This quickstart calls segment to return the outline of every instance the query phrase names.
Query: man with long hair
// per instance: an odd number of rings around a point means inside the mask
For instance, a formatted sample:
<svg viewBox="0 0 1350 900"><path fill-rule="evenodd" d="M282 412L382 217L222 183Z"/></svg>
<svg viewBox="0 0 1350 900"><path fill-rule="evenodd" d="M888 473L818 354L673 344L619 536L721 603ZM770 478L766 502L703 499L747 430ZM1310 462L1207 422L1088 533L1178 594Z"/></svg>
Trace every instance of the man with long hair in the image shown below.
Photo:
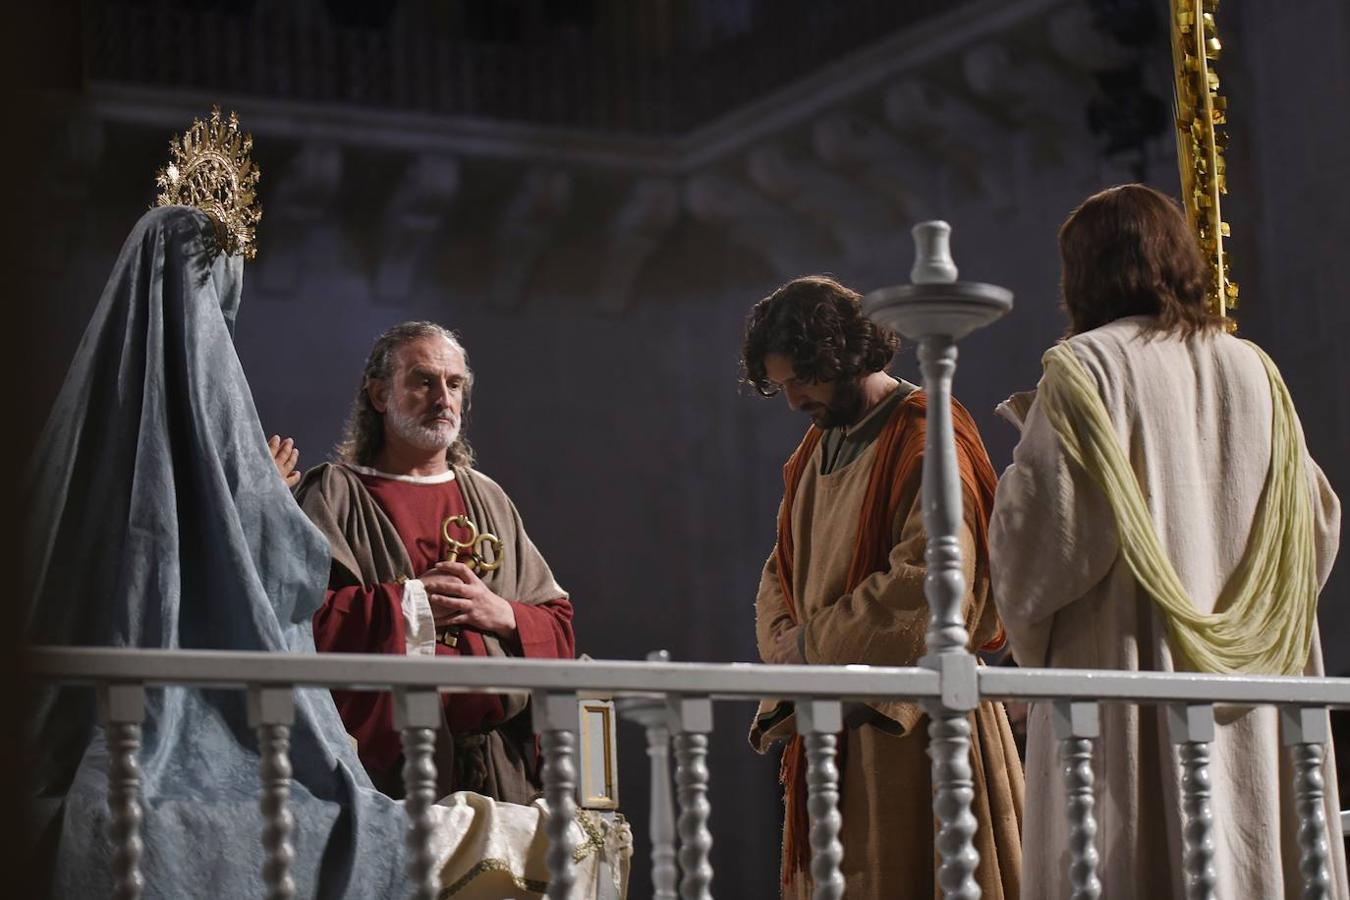
<svg viewBox="0 0 1350 900"><path fill-rule="evenodd" d="M465 351L456 334L432 322L405 322L378 337L367 361L336 463L320 465L306 474L296 492L301 506L327 536L333 562L325 602L314 618L315 642L321 651L435 655L570 658L574 655L571 603L524 529L519 513L500 486L474 468L473 454L462 432L473 382ZM443 725L436 740L439 795L465 789L511 803L528 803L541 788L527 699L481 694L451 694L443 697ZM392 796L401 796L402 743L392 721L392 697L386 693L334 691L336 704L374 782Z"/></svg>
<svg viewBox="0 0 1350 900"><path fill-rule="evenodd" d="M1294 675L1324 674L1314 612L1338 545L1339 502L1304 447L1301 426L1277 368L1258 348L1225 332L1225 321L1205 305L1209 277L1196 239L1177 203L1143 185L1125 185L1093 195L1068 217L1059 233L1069 337L1044 355L1045 368L1012 462L999 484L990 529L994 594L1017 661L1025 666ZM1106 897L1183 897L1181 772L1163 709L1111 703L1102 707L1096 760L1099 872ZM1298 816L1275 708L1220 708L1210 758L1217 896L1272 898L1299 894ZM1024 842L1023 897L1067 897L1065 789L1049 704L1034 704L1028 721L1028 833ZM1332 896L1348 896L1333 760L1328 752L1324 770Z"/></svg>
<svg viewBox="0 0 1350 900"><path fill-rule="evenodd" d="M756 631L764 663L913 666L923 656L929 613L923 590L926 542L920 496L926 408L923 391L886 373L899 339L862 315L858 294L829 278L814 276L791 281L754 306L747 321L742 355L745 381L764 397L783 393L790 408L808 415L812 424L784 469L785 487L774 550L765 564L756 599ZM840 750L843 871L849 898L935 897L934 819L926 716L915 702L847 705ZM1003 705L984 701L971 716L979 861L976 877L986 898L1009 898L1018 895L1022 774ZM996 478L976 427L963 407L952 401L965 513L960 536L968 592L964 603L973 649L1001 643L1001 625L989 597L989 566L984 535ZM777 741L786 740L780 779L786 793L781 889L787 898L812 895L804 757L791 702L764 702L752 724L750 741L761 754Z"/></svg>

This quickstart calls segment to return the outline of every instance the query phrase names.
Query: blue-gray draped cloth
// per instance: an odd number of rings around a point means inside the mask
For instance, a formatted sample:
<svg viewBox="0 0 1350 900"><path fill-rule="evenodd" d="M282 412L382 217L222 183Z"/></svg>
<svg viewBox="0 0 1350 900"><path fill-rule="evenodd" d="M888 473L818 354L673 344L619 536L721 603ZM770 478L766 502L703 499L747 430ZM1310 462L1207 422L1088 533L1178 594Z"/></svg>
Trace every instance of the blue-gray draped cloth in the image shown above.
<svg viewBox="0 0 1350 900"><path fill-rule="evenodd" d="M231 336L242 285L242 259L217 252L210 220L194 208L176 206L146 212L127 238L41 437L25 487L27 644L314 652L310 617L322 603L331 561L327 542L297 506L274 466ZM239 690L150 688L141 753L146 897L260 897L262 860L258 739L247 723L245 693ZM295 880L299 897L373 898L406 895L403 807L373 789L349 741L328 690L297 690L292 743ZM31 785L37 849L55 897L93 898L111 895L112 874L106 798L109 757L92 687L43 688L27 726L25 782Z"/></svg>

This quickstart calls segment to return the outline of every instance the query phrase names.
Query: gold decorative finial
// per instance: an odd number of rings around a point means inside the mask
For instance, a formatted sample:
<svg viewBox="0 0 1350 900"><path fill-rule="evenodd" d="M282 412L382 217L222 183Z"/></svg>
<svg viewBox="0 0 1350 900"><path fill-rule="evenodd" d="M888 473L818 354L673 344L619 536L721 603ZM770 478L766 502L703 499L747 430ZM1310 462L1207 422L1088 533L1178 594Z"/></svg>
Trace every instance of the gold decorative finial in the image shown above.
<svg viewBox="0 0 1350 900"><path fill-rule="evenodd" d="M262 211L256 200L256 187L261 174L251 160L252 136L240 131L237 114L232 111L226 120L215 105L208 120L194 119L191 129L170 141L171 162L156 174L156 183L160 190L156 206L191 205L203 211L212 220L219 245L229 255L242 254L247 260L256 257L255 225L261 218Z"/></svg>
<svg viewBox="0 0 1350 900"><path fill-rule="evenodd" d="M1225 318L1237 303L1239 288L1229 277L1229 262L1223 242L1231 234L1221 215L1220 198L1227 193L1224 151L1228 136L1218 127L1226 123L1226 99L1218 93L1219 79L1215 67L1221 51L1215 17L1220 0L1171 0L1171 30L1174 64L1177 140L1183 203L1212 273L1207 299L1212 310Z"/></svg>

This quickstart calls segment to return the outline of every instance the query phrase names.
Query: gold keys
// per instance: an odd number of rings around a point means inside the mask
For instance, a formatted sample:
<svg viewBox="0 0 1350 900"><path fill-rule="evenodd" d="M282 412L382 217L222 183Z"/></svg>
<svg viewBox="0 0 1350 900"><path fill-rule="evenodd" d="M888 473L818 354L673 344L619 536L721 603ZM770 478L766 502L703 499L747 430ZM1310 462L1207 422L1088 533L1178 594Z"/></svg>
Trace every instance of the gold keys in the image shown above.
<svg viewBox="0 0 1350 900"><path fill-rule="evenodd" d="M476 524L465 515L448 516L443 522L441 532L448 548L446 560L458 560L461 555L468 555L468 565L479 577L501 567L503 556L503 543L496 535L486 532L480 533ZM437 631L437 641L452 648L457 646L459 631L456 627L451 626ZM452 526L466 531L469 538L465 541L456 540L451 533Z"/></svg>
<svg viewBox="0 0 1350 900"><path fill-rule="evenodd" d="M442 525L442 535L448 547L447 560L455 560L462 554L467 554L470 558L469 565L478 576L498 569L502 564L503 543L497 536L486 532L480 534L477 525L465 515L457 515L445 518ZM467 530L469 536L467 541L461 542L451 536L451 525ZM489 548L491 553L490 559L482 553L484 547Z"/></svg>

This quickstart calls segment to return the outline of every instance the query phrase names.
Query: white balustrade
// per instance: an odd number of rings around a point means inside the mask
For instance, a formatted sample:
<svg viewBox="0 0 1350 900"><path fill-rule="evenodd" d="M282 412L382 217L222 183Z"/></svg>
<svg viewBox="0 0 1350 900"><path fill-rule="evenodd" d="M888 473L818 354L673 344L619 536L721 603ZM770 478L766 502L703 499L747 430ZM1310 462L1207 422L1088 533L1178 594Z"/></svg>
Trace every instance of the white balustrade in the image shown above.
<svg viewBox="0 0 1350 900"><path fill-rule="evenodd" d="M283 816L286 770L278 764L286 717L282 700L295 687L394 689L396 725L404 732L409 823L409 870L421 898L438 892L429 843L436 774L430 751L441 718L438 691L541 690L558 701L543 703L536 694L536 726L546 735L550 808L564 808L556 823L569 822L575 808L576 691L616 694L623 717L632 718L630 700L654 713L648 735L656 810L671 810L664 731L675 733L679 759L681 898L709 898L711 881L707 751L713 701L794 696L805 735L822 737L810 746L813 873L828 888L834 826L826 808L835 776L824 762L834 757L827 709L842 699L865 701L907 698L952 709L972 704L972 698L1057 701L1056 729L1065 765L1071 883L1076 897L1099 896L1091 756L1096 736L1096 703L1103 701L1165 707L1183 773L1184 849L1188 897L1214 896L1213 821L1207 769L1209 746L1215 732L1212 703L1280 706L1283 741L1291 750L1305 898L1329 896L1329 827L1323 770L1329 737L1326 707L1350 708L1350 678L1246 677L1176 673L964 667L961 654L946 654L925 668L736 665L625 661L437 660L371 655L329 655L115 648L33 648L24 659L28 674L47 680L96 684L110 752L109 825L115 896L131 898L143 894L139 753L145 684L249 689L250 720L260 733L264 828L270 874L263 875L270 896L285 891L289 819ZM674 896L674 870L654 846L656 888ZM563 851L552 858L555 866L571 857L569 834L555 826L545 830ZM939 770L935 806L943 802L941 781L961 775L960 771ZM653 818L653 842L669 844L669 834ZM960 817L960 796L946 814L949 821ZM550 708L563 716L551 727Z"/></svg>
<svg viewBox="0 0 1350 900"><path fill-rule="evenodd" d="M569 828L576 815L576 773L575 758L576 736L581 726L576 693L539 692L534 694L532 704L535 728L540 734L544 758L542 776L548 813L545 829L550 843L546 861L549 874L548 897L552 900L564 900L570 896L575 880L573 855L576 848Z"/></svg>
<svg viewBox="0 0 1350 900"><path fill-rule="evenodd" d="M403 774L405 793L405 810L409 820L406 843L409 852L408 869L416 900L435 900L439 887L434 867L434 857L431 847L433 824L430 808L436 800L437 771L434 756L435 737L442 721L441 699L435 690L405 690L395 690L394 725L401 732L404 757Z"/></svg>
<svg viewBox="0 0 1350 900"><path fill-rule="evenodd" d="M1283 707L1281 711L1281 729L1283 741L1292 754L1295 799L1299 818L1298 844L1301 852L1299 869L1303 880L1302 900L1325 900L1331 896L1331 878L1328 866L1329 849L1327 820L1325 810L1325 781L1323 775L1325 748L1330 739L1328 716L1324 709L1313 707Z"/></svg>
<svg viewBox="0 0 1350 900"><path fill-rule="evenodd" d="M248 697L248 715L250 727L256 729L259 738L261 791L260 808L263 819L262 843L264 850L263 879L267 900L290 900L295 894L295 886L289 870L295 857L291 841L294 823L288 805L292 772L289 753L290 728L294 720L294 695L291 687L265 687L250 689Z"/></svg>
<svg viewBox="0 0 1350 900"><path fill-rule="evenodd" d="M143 812L140 794L140 770L137 756L141 739L141 727L145 714L145 694L142 684L111 683L100 685L98 695L101 717L104 723L110 760L108 775L109 834L113 848L112 862L115 899L120 900L139 900L145 887L140 867L143 845L141 834Z"/></svg>
<svg viewBox="0 0 1350 900"><path fill-rule="evenodd" d="M676 836L670 773L670 735L667 706L664 698L630 697L616 700L616 707L621 717L637 722L645 729L649 765L650 801L648 825L651 848L651 876L654 900L677 900L678 870L676 859ZM669 662L669 652L660 650L647 653L647 659L654 662Z"/></svg>
<svg viewBox="0 0 1350 900"><path fill-rule="evenodd" d="M1177 704L1169 707L1169 730L1172 742L1180 746L1182 801L1185 818L1183 833L1183 866L1187 900L1214 900L1217 878L1214 863L1215 850L1213 838L1214 821L1211 803L1211 782L1209 772L1210 745L1215 735L1214 707L1209 704Z"/></svg>
<svg viewBox="0 0 1350 900"><path fill-rule="evenodd" d="M680 894L681 900L711 900L711 883L713 876L710 855L713 839L709 829L710 803L708 799L709 773L706 761L709 734L713 727L711 699L704 697L690 697L676 696L669 699L670 721L669 728L673 734L677 765L675 777L679 806L678 831L680 838L679 859L682 871Z"/></svg>
<svg viewBox="0 0 1350 900"><path fill-rule="evenodd" d="M1066 787L1066 812L1069 824L1069 879L1071 900L1098 900L1103 892L1098 875L1099 852L1096 845L1097 825L1095 817L1093 758L1094 743L1101 736L1098 705L1089 702L1057 701L1053 706L1055 736L1060 740L1060 753Z"/></svg>
<svg viewBox="0 0 1350 900"><path fill-rule="evenodd" d="M839 732L843 729L842 706L839 702L804 699L795 703L797 730L803 736L808 763L807 782L810 829L809 838L812 855L810 870L813 884L813 900L840 900L844 895L845 881L840 868L843 857L843 848L839 838L842 822L839 806L839 767L836 763Z"/></svg>

